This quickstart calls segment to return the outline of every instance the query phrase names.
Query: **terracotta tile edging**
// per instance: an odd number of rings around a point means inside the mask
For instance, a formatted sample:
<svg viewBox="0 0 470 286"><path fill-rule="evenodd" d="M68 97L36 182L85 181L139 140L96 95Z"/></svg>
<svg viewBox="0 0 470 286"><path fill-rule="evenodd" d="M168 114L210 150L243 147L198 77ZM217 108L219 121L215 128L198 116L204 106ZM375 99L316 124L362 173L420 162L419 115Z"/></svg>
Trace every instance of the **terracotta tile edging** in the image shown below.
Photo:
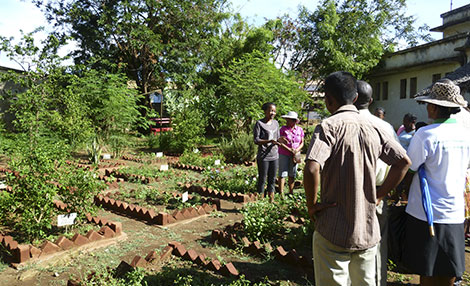
<svg viewBox="0 0 470 286"><path fill-rule="evenodd" d="M118 222L107 221L100 231L89 231L86 236L76 233L74 237L70 240L63 236L59 236L55 243L48 240L45 240L42 245L38 248L31 245L20 244L10 236L4 236L0 234L0 242L7 250L11 252L11 256L4 252L8 258L7 259L13 267L18 268L22 266L26 263L39 261L53 254L62 252L94 242L98 240L103 240L107 238L116 238L122 235L122 224ZM87 215L88 222L92 222L97 220L100 222L102 219ZM108 230L108 237L103 237L101 232L104 227L108 228L110 232Z"/></svg>
<svg viewBox="0 0 470 286"><path fill-rule="evenodd" d="M231 262L223 265L216 259L212 259L209 261L207 261L207 257L203 254L199 254L195 251L191 249L186 250L186 248L179 242L173 241L167 244L173 248L174 255L180 257L185 260L190 261L202 267L219 273L225 276L233 277L237 277L241 274L239 272Z"/></svg>
<svg viewBox="0 0 470 286"><path fill-rule="evenodd" d="M257 200L257 194L253 193L249 194L227 192L215 190L197 185L186 183L188 184L179 184L179 186L183 188L183 190L187 191L190 193L196 193L202 196L222 199L229 200L236 202L246 203Z"/></svg>
<svg viewBox="0 0 470 286"><path fill-rule="evenodd" d="M216 200L208 200L201 206L197 208L187 208L180 210L176 210L171 214L163 212L156 213L153 209L149 209L124 202L125 201L115 200L107 196L99 195L94 198L95 204L104 208L115 212L119 214L126 215L134 219L143 220L149 223L163 226L175 223L181 221L203 216L215 210L220 210L220 201ZM206 204L208 202L214 203L212 205ZM203 208L204 212L199 208Z"/></svg>
<svg viewBox="0 0 470 286"><path fill-rule="evenodd" d="M211 237L214 242L217 242L226 247L232 248L236 248L238 244L242 244L244 252L254 255L261 255L270 254L280 261L295 266L300 266L306 271L311 271L313 268L313 264L312 260L305 256L300 256L295 249L288 251L286 251L282 246L278 246L274 251L270 243L261 244L258 240L253 242L246 237L244 237L239 240L234 234L230 234L223 230L216 229L212 231Z"/></svg>
<svg viewBox="0 0 470 286"><path fill-rule="evenodd" d="M133 271L138 267L145 267L151 264L158 262L164 262L170 259L171 255L174 250L172 246L168 245L161 250L159 254L155 251L150 251L144 258L138 255L135 256L130 263L125 262L127 261L122 260L118 266L112 270L113 274L113 277L118 278L124 277L126 273ZM76 285L81 285L81 279L68 279L67 285L75 286ZM91 279L96 273L92 273L87 279Z"/></svg>

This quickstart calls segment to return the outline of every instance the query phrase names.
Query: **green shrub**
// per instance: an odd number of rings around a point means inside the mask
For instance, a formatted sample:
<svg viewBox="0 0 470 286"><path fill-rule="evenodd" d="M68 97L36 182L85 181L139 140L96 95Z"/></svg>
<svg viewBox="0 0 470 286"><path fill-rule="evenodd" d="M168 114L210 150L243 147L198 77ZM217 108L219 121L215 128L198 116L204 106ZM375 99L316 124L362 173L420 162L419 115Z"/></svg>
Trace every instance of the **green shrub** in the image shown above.
<svg viewBox="0 0 470 286"><path fill-rule="evenodd" d="M256 156L257 148L256 144L254 143L253 136L249 134L245 133L241 133L235 137L230 140L223 139L222 144L221 142L220 148L222 153L228 162L235 163L240 163L253 161Z"/></svg>
<svg viewBox="0 0 470 286"><path fill-rule="evenodd" d="M58 177L57 169L66 152L62 141L52 142L43 138L29 138L23 137L18 144L9 166L13 171L18 172L19 177L11 173L7 173L6 184L12 187L13 191L10 196L2 196L2 200L8 200L12 203L4 215L8 224L25 235L25 238L32 240L45 237L52 228L53 219L56 212L53 202L56 197L58 191L57 186L53 183Z"/></svg>
<svg viewBox="0 0 470 286"><path fill-rule="evenodd" d="M128 137L130 137L123 134L112 134L107 140L107 142L106 142L110 149L112 153L113 158L120 158L128 147L131 147L129 143Z"/></svg>
<svg viewBox="0 0 470 286"><path fill-rule="evenodd" d="M279 205L271 203L266 200L261 200L256 202L252 202L245 205L241 212L243 215L243 221L245 233L249 239L254 240L267 241L284 233L285 229L284 220L288 213L286 208Z"/></svg>
<svg viewBox="0 0 470 286"><path fill-rule="evenodd" d="M205 182L207 187L210 187L217 190L226 191L236 193L251 193L256 190L257 178L257 172L256 168L239 167L225 171L223 171L216 169L205 170L203 174L206 179Z"/></svg>
<svg viewBox="0 0 470 286"><path fill-rule="evenodd" d="M216 160L220 160L221 165L218 166L224 166L225 159L223 155L221 154L203 155L199 152L197 151L187 150L180 156L179 161L180 163L188 165L204 167L204 168L211 167L215 167L215 164L214 166Z"/></svg>
<svg viewBox="0 0 470 286"><path fill-rule="evenodd" d="M93 200L95 196L105 189L106 185L101 181L97 179L97 172L88 171L72 166L64 165L58 170L60 173L58 195L61 200L68 205L69 212L77 212L77 222L84 221L86 213L94 213L96 208Z"/></svg>

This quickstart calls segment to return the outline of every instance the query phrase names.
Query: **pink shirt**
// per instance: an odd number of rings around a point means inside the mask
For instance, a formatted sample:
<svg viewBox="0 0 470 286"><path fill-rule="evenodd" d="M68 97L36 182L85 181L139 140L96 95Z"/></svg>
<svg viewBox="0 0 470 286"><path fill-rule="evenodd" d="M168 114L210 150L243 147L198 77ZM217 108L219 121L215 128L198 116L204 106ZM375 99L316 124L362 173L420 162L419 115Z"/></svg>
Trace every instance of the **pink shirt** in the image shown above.
<svg viewBox="0 0 470 286"><path fill-rule="evenodd" d="M298 148L300 145L304 137L304 133L303 129L299 126L295 125L292 129L286 126L282 126L280 130L280 135L281 137L285 137L287 140L287 147L292 148ZM288 156L293 154L292 153L282 147L279 147L279 154L288 155Z"/></svg>

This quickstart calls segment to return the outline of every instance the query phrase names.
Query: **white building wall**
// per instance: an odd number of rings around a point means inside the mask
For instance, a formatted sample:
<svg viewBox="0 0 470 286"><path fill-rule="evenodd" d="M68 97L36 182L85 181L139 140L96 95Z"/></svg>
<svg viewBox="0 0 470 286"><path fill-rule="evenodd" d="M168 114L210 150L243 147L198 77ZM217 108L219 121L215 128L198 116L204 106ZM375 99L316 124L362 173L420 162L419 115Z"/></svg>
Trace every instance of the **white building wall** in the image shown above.
<svg viewBox="0 0 470 286"><path fill-rule="evenodd" d="M434 74L440 74L442 79L446 75L444 74L451 72L461 66L457 63L450 63L434 66L424 67L405 70L401 72L373 78L370 82L371 86L375 89L377 83L380 83L381 88L380 93L380 100L375 99L375 93L374 96L374 101L369 108L371 112L374 112L375 108L382 107L386 110L386 116L385 120L392 124L396 130L401 125L404 114L409 113L415 114L418 118L419 121L429 122L425 106L417 103L416 100L409 98L415 94L410 95L410 78L417 77L417 92L427 87L432 84L432 78ZM400 83L402 79L406 79L406 98L400 99ZM382 84L386 80L388 83L388 99L383 101Z"/></svg>

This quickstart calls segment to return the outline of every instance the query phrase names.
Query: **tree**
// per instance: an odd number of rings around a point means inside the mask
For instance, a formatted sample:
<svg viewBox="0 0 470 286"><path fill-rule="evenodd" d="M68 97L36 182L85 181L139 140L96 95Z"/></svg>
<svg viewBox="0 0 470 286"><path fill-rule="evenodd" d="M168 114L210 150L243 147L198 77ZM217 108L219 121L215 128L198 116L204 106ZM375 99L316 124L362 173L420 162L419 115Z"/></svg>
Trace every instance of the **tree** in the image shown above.
<svg viewBox="0 0 470 286"><path fill-rule="evenodd" d="M338 70L345 70L350 72L361 79L372 67L376 66L384 53L393 51L400 41L405 41L411 45L415 45L420 37L429 41L429 35L421 35L419 31L415 31L412 25L415 20L412 16L405 16L406 0L323 0L313 13L309 12L306 8L301 8L299 14L299 29L296 47L290 62L292 68L301 72L309 79L314 79Z"/></svg>
<svg viewBox="0 0 470 286"><path fill-rule="evenodd" d="M75 0L69 1L51 0L43 5L42 1L34 1L38 6L43 7L50 22L63 29L63 33L69 36L78 43L78 49L72 54L77 64L89 63L93 58L94 68L103 68L109 71L115 72L122 69L128 77L136 81L139 89L143 94L155 89L164 89L170 82L178 88L192 81L195 73L205 57L205 50L210 44L210 40L218 33L220 22L226 15L221 12L225 4L225 0L193 0L189 1L169 0L156 1L152 0L119 0L115 1L95 0ZM148 97L142 97L140 104L149 106Z"/></svg>
<svg viewBox="0 0 470 286"><path fill-rule="evenodd" d="M251 125L255 120L262 117L261 105L266 102L273 102L277 104L279 114L283 114L290 110L300 111L302 103L308 101L308 94L302 89L303 83L298 81L296 77L285 73L276 67L269 57L259 52L255 51L252 53L243 55L240 59L233 61L229 67L225 69L221 77L222 87L226 92L225 96L216 103L217 107L219 119L223 122L223 130L234 133L238 131L250 131Z"/></svg>
<svg viewBox="0 0 470 286"><path fill-rule="evenodd" d="M13 72L0 74L0 79L13 82L19 87L20 92L6 95L10 105L8 112L14 116L14 125L17 132L26 134L34 145L37 138L44 137L55 138L59 140L65 140L67 144L77 147L84 143L96 142L105 143L109 140L110 136L127 133L143 122L137 107L137 102L139 98L136 94L136 90L128 87L128 78L122 74L116 74L90 69L80 65L68 67L62 65L62 59L56 55L60 43L54 35L50 35L42 44L42 49L35 45L33 33L24 35L17 45L13 43L14 39L0 38L0 51L6 51L8 56L19 63L26 69L24 73Z"/></svg>
<svg viewBox="0 0 470 286"><path fill-rule="evenodd" d="M65 140L70 144L83 142L91 135L91 124L85 113L85 106L82 100L67 87L74 76L68 71L67 67L61 66L62 58L58 56L57 52L62 43L54 35L50 35L41 43L42 49L34 42L34 34L41 29L23 35L16 45L13 38L0 37L0 51L4 51L10 59L15 61L24 69L23 73L12 72L0 74L0 80L13 82L18 88L19 92L15 93L7 92L6 97L11 107L6 111L14 116L14 126L17 132L26 134L33 140L41 136L55 137Z"/></svg>

